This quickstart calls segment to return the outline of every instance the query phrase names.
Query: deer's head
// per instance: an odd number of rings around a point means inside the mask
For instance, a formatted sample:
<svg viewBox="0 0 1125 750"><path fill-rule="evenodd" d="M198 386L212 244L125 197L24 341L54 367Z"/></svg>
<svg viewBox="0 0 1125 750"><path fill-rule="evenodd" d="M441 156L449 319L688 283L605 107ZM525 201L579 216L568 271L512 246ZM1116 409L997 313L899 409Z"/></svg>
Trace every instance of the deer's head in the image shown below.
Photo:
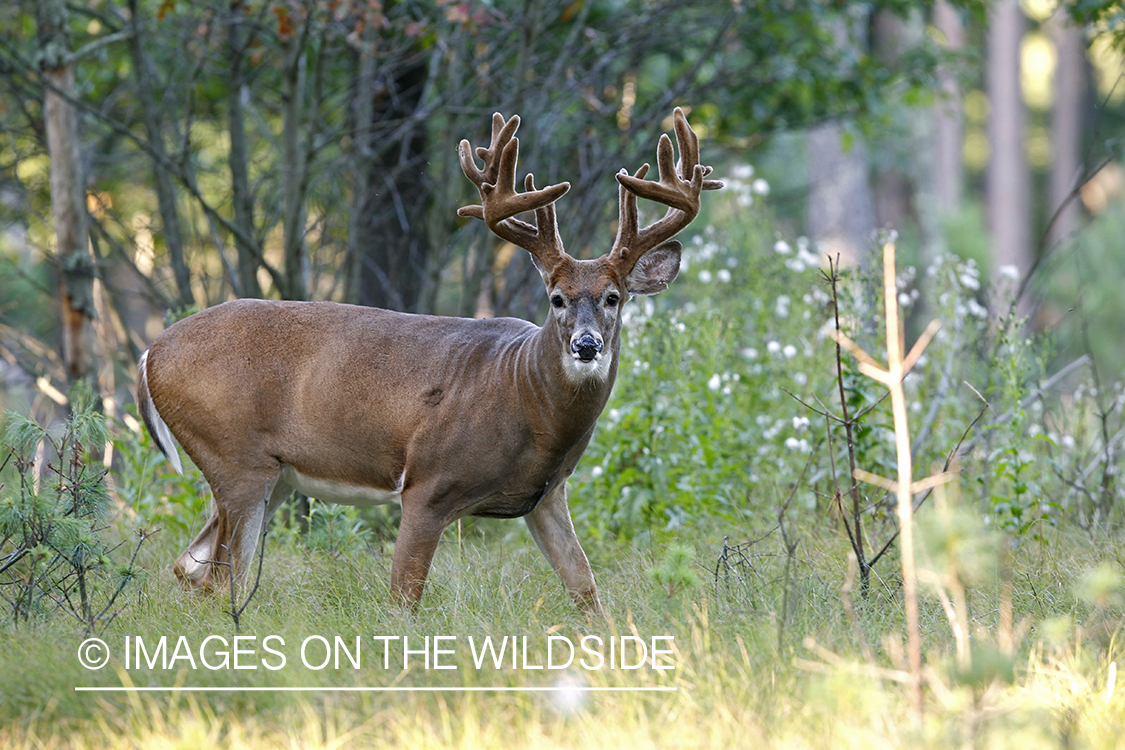
<svg viewBox="0 0 1125 750"><path fill-rule="evenodd" d="M506 120L498 113L494 114L490 148L475 149L485 166L478 169L468 140L460 143L460 158L464 173L479 189L482 204L460 208L459 215L482 219L494 234L528 251L543 280L551 307L546 329L557 341L565 372L573 381L604 380L609 373L619 340L622 307L633 295L651 295L663 291L677 277L682 246L672 238L698 215L701 191L722 188L723 182L705 179L713 168L699 164L699 141L680 108L674 109L674 125L681 158L676 164L671 138L662 134L658 148L658 182L644 180L650 166L646 163L631 176L625 169L618 173L620 214L617 236L610 251L597 259L579 260L566 253L559 234L554 202L570 189L566 182L536 190L532 173L526 176L524 193L516 191L516 166L518 159L518 115ZM645 228L638 226L637 196L668 206L664 217ZM534 226L515 217L524 211L535 211Z"/></svg>

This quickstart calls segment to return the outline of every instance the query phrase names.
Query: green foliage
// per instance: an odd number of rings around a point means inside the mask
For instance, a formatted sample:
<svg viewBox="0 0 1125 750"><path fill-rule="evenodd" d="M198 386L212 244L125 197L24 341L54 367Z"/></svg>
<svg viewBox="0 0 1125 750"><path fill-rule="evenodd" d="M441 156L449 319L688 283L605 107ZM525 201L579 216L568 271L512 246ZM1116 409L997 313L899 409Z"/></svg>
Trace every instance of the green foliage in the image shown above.
<svg viewBox="0 0 1125 750"><path fill-rule="evenodd" d="M177 474L136 416L136 406L129 406L130 422L139 429L134 430L122 423L114 432L114 448L116 457L115 491L125 507L147 526L168 530L168 534L182 538L196 531L208 505L207 485L200 472L191 461L184 461L184 475Z"/></svg>
<svg viewBox="0 0 1125 750"><path fill-rule="evenodd" d="M1024 322L1011 313L999 323L999 346L994 370L1000 399L999 406L1011 415L1007 424L991 426L992 431L1001 430L1005 435L994 442L987 459L992 468L991 475L982 475L982 481L990 486L990 498L999 524L1022 536L1031 532L1036 523L1046 518L1052 506L1045 499L1033 465L1035 458L1031 446L1033 440L1050 440L1043 436L1029 434L1030 421L1024 402L1032 375L1031 341L1024 332Z"/></svg>
<svg viewBox="0 0 1125 750"><path fill-rule="evenodd" d="M366 523L361 517L357 507L323 502L310 498L309 503L308 532L304 542L309 549L322 551L333 557L339 557L366 547L372 534Z"/></svg>
<svg viewBox="0 0 1125 750"><path fill-rule="evenodd" d="M110 500L106 485L107 471L101 466L99 453L109 441L104 416L98 412L89 387L79 383L70 393L72 414L58 435L29 419L13 414L5 437L6 463L11 462L19 485L6 493L0 485L0 574L4 574L0 595L8 605L9 620L20 622L62 611L75 617L88 633L97 631L116 616L114 605L125 585L136 575L132 559L124 567L114 568L113 554L119 545L111 546L104 538L110 513Z"/></svg>
<svg viewBox="0 0 1125 750"><path fill-rule="evenodd" d="M689 593L699 585L700 579L694 568L696 556L694 548L687 544L678 543L668 546L662 561L648 570L649 577L668 601Z"/></svg>
<svg viewBox="0 0 1125 750"><path fill-rule="evenodd" d="M182 307L169 309L164 318L165 328L169 327L175 323L199 312L200 308L196 305L189 305Z"/></svg>

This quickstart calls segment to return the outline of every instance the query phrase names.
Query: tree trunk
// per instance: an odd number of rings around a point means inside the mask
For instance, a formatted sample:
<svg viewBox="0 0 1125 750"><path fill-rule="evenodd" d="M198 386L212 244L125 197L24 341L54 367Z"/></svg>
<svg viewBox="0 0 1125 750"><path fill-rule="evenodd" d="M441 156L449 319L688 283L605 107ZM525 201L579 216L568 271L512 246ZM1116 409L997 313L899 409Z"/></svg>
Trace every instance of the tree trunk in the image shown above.
<svg viewBox="0 0 1125 750"><path fill-rule="evenodd" d="M295 33L289 38L284 85L284 98L282 148L283 236L285 277L287 286L282 292L286 299L305 300L308 294L306 280L308 273L304 239L307 214L305 197L307 182L307 167L304 150L300 142L300 135L304 110L303 94L305 85L307 56L304 50L304 35Z"/></svg>
<svg viewBox="0 0 1125 750"><path fill-rule="evenodd" d="M145 54L142 39L141 18L138 0L130 0L129 5L133 32L130 38L130 50L143 122L147 138L156 154L151 157L155 187L162 224L163 235L177 288L179 305L186 307L195 303L190 274L186 261L173 180L165 165L168 161L162 121L162 111L157 104L154 95L155 87L149 67L151 63Z"/></svg>
<svg viewBox="0 0 1125 750"><path fill-rule="evenodd" d="M995 279L1002 268L1014 266L1022 278L1031 267L1029 213L1030 175L1026 157L1024 128L1025 116L1020 85L1020 46L1024 28L1024 18L1019 6L1019 0L997 0L991 14L988 41L986 78L991 110L989 121L990 158L986 176L986 193L988 220L993 252L992 274Z"/></svg>
<svg viewBox="0 0 1125 750"><path fill-rule="evenodd" d="M1054 100L1052 114L1052 149L1054 157L1050 182L1050 199L1049 210L1051 215L1064 204L1078 185L1082 170L1082 123L1086 92L1086 65L1085 42L1082 31L1073 25L1059 12L1050 23L1051 34L1057 50L1057 62ZM1056 219L1049 240L1052 244L1063 241L1076 231L1080 214L1079 201L1071 200Z"/></svg>
<svg viewBox="0 0 1125 750"><path fill-rule="evenodd" d="M964 174L962 152L964 135L963 114L960 88L955 72L946 65L939 67L940 97L935 106L934 117L934 144L932 178L932 187L936 212L939 218L955 213L961 208ZM946 50L957 53L964 47L964 29L958 12L945 0L937 0L933 12L933 22L944 37Z"/></svg>
<svg viewBox="0 0 1125 750"><path fill-rule="evenodd" d="M250 187L248 172L248 151L245 127L245 114L242 100L244 85L243 65L245 60L246 43L241 26L244 20L242 0L231 0L228 22L228 35L230 72L228 102L228 126L230 141L229 165L231 178L234 224L240 231L235 240L238 257L238 277L241 288L235 292L244 297L262 297L262 292L257 275L261 251L254 244L253 197Z"/></svg>
<svg viewBox="0 0 1125 750"><path fill-rule="evenodd" d="M913 219L915 185L905 168L905 163L897 149L881 149L871 163L874 169L873 192L874 215L877 227L899 230ZM889 11L881 11L876 14L873 26L875 50L880 60L892 68L909 44L908 39L916 33L911 27L915 23ZM905 137L911 141L914 137L912 126ZM913 113L908 111L901 114L905 118L913 118Z"/></svg>
<svg viewBox="0 0 1125 750"><path fill-rule="evenodd" d="M92 376L94 371L92 319L94 315L93 283L95 268L89 249L84 182L82 171L77 108L70 102L77 98L68 31L68 11L64 0L42 0L38 6L38 35L42 73L47 85L44 105L52 206L56 233L59 274L59 294L62 307L62 351L68 377L71 382Z"/></svg>
<svg viewBox="0 0 1125 750"><path fill-rule="evenodd" d="M371 132L367 139L366 171L361 181L364 193L357 197L357 214L353 242L354 286L359 304L417 313L425 282L430 244L426 222L430 201L430 190L425 171L427 142L424 122L415 116L421 101L428 75L425 58L419 57L392 71L380 71L373 87L358 86L357 96L371 95ZM362 61L360 78L365 76Z"/></svg>
<svg viewBox="0 0 1125 750"><path fill-rule="evenodd" d="M819 251L841 259L844 264L860 264L866 259L875 227L875 213L868 171L868 156L866 146L856 140L847 151L842 145L843 129L839 124L829 123L813 129L808 136L808 168L810 183L808 211L808 229L810 238L819 244Z"/></svg>
<svg viewBox="0 0 1125 750"><path fill-rule="evenodd" d="M810 238L819 244L819 251L841 259L846 264L862 264L866 259L876 225L874 201L870 180L869 158L866 146L857 136L846 149L843 140L845 132L841 124L830 122L815 128L809 133L807 143L807 159L810 184L807 220ZM858 20L839 17L834 28L836 44L843 48L866 43L865 28L859 28Z"/></svg>

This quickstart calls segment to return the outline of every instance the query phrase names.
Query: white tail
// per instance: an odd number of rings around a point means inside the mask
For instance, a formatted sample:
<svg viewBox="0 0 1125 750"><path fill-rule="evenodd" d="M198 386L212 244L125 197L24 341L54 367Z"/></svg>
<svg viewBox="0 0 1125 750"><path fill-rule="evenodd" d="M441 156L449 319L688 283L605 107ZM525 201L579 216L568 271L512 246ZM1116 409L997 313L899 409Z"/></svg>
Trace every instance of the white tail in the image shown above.
<svg viewBox="0 0 1125 750"><path fill-rule="evenodd" d="M514 319L476 320L413 315L340 304L239 300L214 307L174 324L158 337L140 360L137 397L150 432L179 470L173 435L202 471L215 494L216 512L177 562L176 571L191 586L212 587L228 565L237 575L248 569L263 524L294 489L319 499L352 504L400 502L402 519L391 570L392 596L411 607L418 602L441 533L448 524L463 516L524 517L532 536L578 605L593 613L600 609L593 573L574 532L567 504L566 482L586 447L617 375L622 306L635 294L654 294L666 288L679 271L680 245L668 240L696 217L701 191L723 186L704 177L712 170L698 163L698 140L678 108L674 122L681 158L677 166L669 137L662 136L658 152L659 182L646 182L647 164L632 176L619 173L621 218L617 239L607 256L578 261L563 250L552 205L570 186L564 183L537 190L528 174L523 194L515 191L518 119L494 115L491 147L476 149L485 166L478 169L467 141L460 145L465 175L478 186L482 203L459 212L485 221L495 234L528 250L542 275L552 310L542 328ZM636 195L668 205L667 215L647 228L638 228ZM523 211L535 211L535 226L514 217Z"/></svg>
<svg viewBox="0 0 1125 750"><path fill-rule="evenodd" d="M162 452L166 455L178 474L183 475L182 463L173 438L167 425L160 416L153 402L148 388L147 375L147 367L148 351L146 350L142 355L138 363L137 388L137 404L142 417L151 435Z"/></svg>

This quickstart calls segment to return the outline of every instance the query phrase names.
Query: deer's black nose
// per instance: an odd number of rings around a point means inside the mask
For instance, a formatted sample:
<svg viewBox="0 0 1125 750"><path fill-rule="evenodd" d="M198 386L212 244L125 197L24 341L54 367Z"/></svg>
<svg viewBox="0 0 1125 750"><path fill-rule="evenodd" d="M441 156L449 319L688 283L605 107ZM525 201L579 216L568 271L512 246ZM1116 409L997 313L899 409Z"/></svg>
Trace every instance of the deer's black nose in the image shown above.
<svg viewBox="0 0 1125 750"><path fill-rule="evenodd" d="M576 354L581 361L587 362L592 360L603 350L603 343L601 339L596 337L589 333L585 333L576 340L572 341L571 346L572 352Z"/></svg>

